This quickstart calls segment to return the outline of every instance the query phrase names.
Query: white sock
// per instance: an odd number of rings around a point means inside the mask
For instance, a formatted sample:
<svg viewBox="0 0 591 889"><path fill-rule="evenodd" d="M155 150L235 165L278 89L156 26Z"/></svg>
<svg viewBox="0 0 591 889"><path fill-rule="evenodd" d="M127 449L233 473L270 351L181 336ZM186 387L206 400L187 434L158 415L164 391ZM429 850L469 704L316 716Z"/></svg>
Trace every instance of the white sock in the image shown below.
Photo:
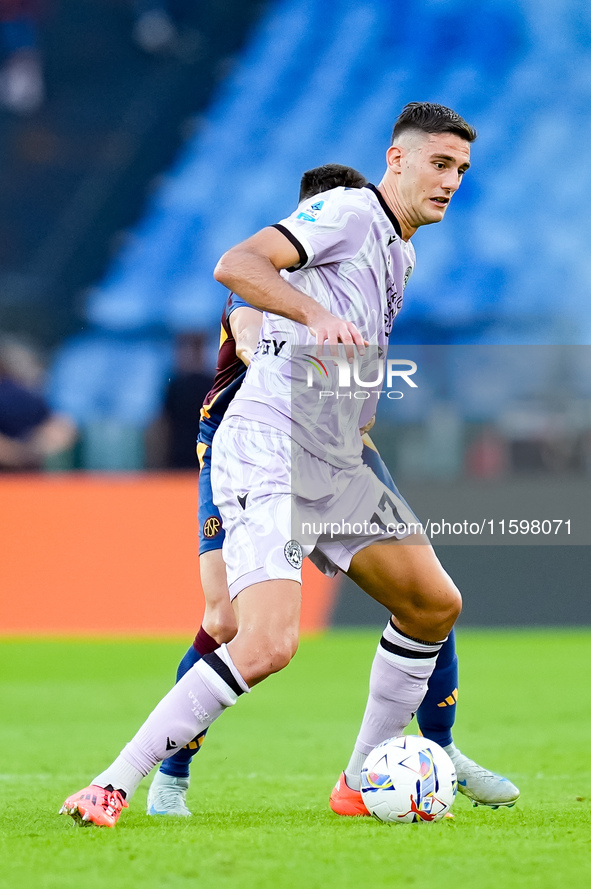
<svg viewBox="0 0 591 889"><path fill-rule="evenodd" d="M347 785L354 790L360 790L360 773L366 756L380 743L388 738L400 736L416 712L426 692L428 680L434 668L439 650L443 642L429 643L409 638L389 622L381 638L371 669L369 696L361 727L352 756L345 771Z"/></svg>
<svg viewBox="0 0 591 889"><path fill-rule="evenodd" d="M108 785L124 791L128 799L132 796L141 781L157 763L171 756L213 723L224 710L235 703L240 694L251 691L233 663L227 648L224 644L217 651L207 655L191 668L159 703L135 736L126 746L114 762L91 782L104 787Z"/></svg>

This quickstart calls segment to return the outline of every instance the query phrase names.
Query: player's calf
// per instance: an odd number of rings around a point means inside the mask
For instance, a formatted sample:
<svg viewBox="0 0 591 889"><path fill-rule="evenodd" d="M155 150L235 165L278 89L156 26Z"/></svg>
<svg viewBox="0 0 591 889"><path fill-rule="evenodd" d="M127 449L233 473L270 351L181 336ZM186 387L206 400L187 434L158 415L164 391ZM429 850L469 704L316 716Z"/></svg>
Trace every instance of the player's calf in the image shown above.
<svg viewBox="0 0 591 889"><path fill-rule="evenodd" d="M461 611L461 594L439 561L426 537L417 534L402 541L396 540L372 544L354 555L347 573L363 590L386 607L395 617L396 626L407 636L427 642L436 642L445 639Z"/></svg>
<svg viewBox="0 0 591 889"><path fill-rule="evenodd" d="M242 590L238 598L239 629L237 635L227 647L234 664L250 688L268 676L279 671L289 664L298 648L301 589L299 582L288 579L276 579L256 583Z"/></svg>

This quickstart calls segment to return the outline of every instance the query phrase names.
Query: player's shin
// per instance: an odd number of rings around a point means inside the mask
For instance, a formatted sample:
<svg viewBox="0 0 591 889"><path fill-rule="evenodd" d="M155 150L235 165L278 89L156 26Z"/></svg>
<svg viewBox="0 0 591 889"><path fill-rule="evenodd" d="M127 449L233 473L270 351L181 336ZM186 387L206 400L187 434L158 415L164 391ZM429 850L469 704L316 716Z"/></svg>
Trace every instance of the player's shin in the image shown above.
<svg viewBox="0 0 591 889"><path fill-rule="evenodd" d="M189 777L191 763L193 758L199 751L206 733L206 729L187 744L183 748L163 762L160 771L169 777L185 778ZM205 631L202 625L194 641L182 659L177 670L177 682L204 656L211 653L219 648L219 643Z"/></svg>
<svg viewBox="0 0 591 889"><path fill-rule="evenodd" d="M177 669L176 681L178 682L187 671L204 656L211 653L219 648L220 644L213 637L208 634L202 626L199 630L193 642L181 660Z"/></svg>
<svg viewBox="0 0 591 889"><path fill-rule="evenodd" d="M456 715L456 704L458 693L458 661L455 648L455 635L453 629L444 643L438 656L436 665L428 683L428 690L417 712L417 719L421 733L426 737L445 747L452 743L452 728L454 724Z"/></svg>
<svg viewBox="0 0 591 889"><path fill-rule="evenodd" d="M361 769L367 755L381 742L391 737L399 736L415 714L425 694L429 678L434 668L442 642L423 642L406 636L390 621L385 629L377 649L371 669L369 696L360 731L349 763L345 771L346 782L351 789L359 790Z"/></svg>
<svg viewBox="0 0 591 889"><path fill-rule="evenodd" d="M239 696L250 689L235 666L224 644L218 651L207 655L185 674L182 678L160 702L132 740L128 743L114 763L96 778L93 783L123 791L128 799L134 793L143 777L160 761L169 757L206 729L220 716L223 711L234 704Z"/></svg>

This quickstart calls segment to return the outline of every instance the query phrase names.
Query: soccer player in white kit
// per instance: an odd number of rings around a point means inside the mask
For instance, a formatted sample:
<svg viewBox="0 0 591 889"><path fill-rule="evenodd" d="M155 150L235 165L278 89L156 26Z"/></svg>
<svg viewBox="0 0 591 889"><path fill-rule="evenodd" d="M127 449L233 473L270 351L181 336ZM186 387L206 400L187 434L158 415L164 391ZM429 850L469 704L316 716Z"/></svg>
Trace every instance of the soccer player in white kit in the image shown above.
<svg viewBox="0 0 591 889"><path fill-rule="evenodd" d="M440 221L470 164L470 144L477 137L474 129L452 110L428 103L411 103L398 118L387 154L387 169L378 188L336 189L302 206L278 225L266 229L224 254L214 276L250 304L265 311L261 340L244 382L212 441L212 487L226 530L224 552L230 593L235 603L238 631L233 641L201 659L161 701L117 759L89 787L67 799L61 811L94 823L114 824L144 775L157 763L193 739L256 684L286 666L296 652L299 632L301 564L307 554L327 573L342 569L367 593L390 609L391 615L372 664L368 704L352 757L336 788L356 795L361 765L368 752L386 738L401 734L421 703L440 648L461 610L461 597L424 535L412 530L413 514L362 462L360 430L376 410L377 390L369 388L370 398L319 398L319 390L310 385L309 362L316 361L315 347L327 345L333 357L320 359L325 376L325 391L337 392L348 371L341 350L362 365L355 371L362 380L374 379L386 354L388 337L416 258L409 240L419 226ZM341 527L341 533L322 533L322 522Z"/></svg>

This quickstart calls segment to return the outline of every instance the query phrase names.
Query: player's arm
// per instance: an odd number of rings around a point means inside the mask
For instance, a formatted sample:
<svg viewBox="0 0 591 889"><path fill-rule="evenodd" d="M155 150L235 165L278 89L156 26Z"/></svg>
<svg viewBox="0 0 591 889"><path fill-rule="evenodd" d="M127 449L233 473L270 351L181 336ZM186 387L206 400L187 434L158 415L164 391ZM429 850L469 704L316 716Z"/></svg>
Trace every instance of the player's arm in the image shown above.
<svg viewBox="0 0 591 889"><path fill-rule="evenodd" d="M289 269L298 266L301 260L296 246L276 228L268 227L227 251L219 261L214 272L214 278L256 308L286 317L307 326L316 338L318 345L328 344L332 354L336 354L338 342L344 344L347 357L353 361L356 346L360 354L364 354L364 340L355 325L335 316L322 307L317 301L293 287L278 273L282 269Z"/></svg>
<svg viewBox="0 0 591 889"><path fill-rule="evenodd" d="M258 310L250 307L240 306L231 313L229 319L229 323L236 346L236 354L245 365L249 365L259 340L261 327L262 313Z"/></svg>

